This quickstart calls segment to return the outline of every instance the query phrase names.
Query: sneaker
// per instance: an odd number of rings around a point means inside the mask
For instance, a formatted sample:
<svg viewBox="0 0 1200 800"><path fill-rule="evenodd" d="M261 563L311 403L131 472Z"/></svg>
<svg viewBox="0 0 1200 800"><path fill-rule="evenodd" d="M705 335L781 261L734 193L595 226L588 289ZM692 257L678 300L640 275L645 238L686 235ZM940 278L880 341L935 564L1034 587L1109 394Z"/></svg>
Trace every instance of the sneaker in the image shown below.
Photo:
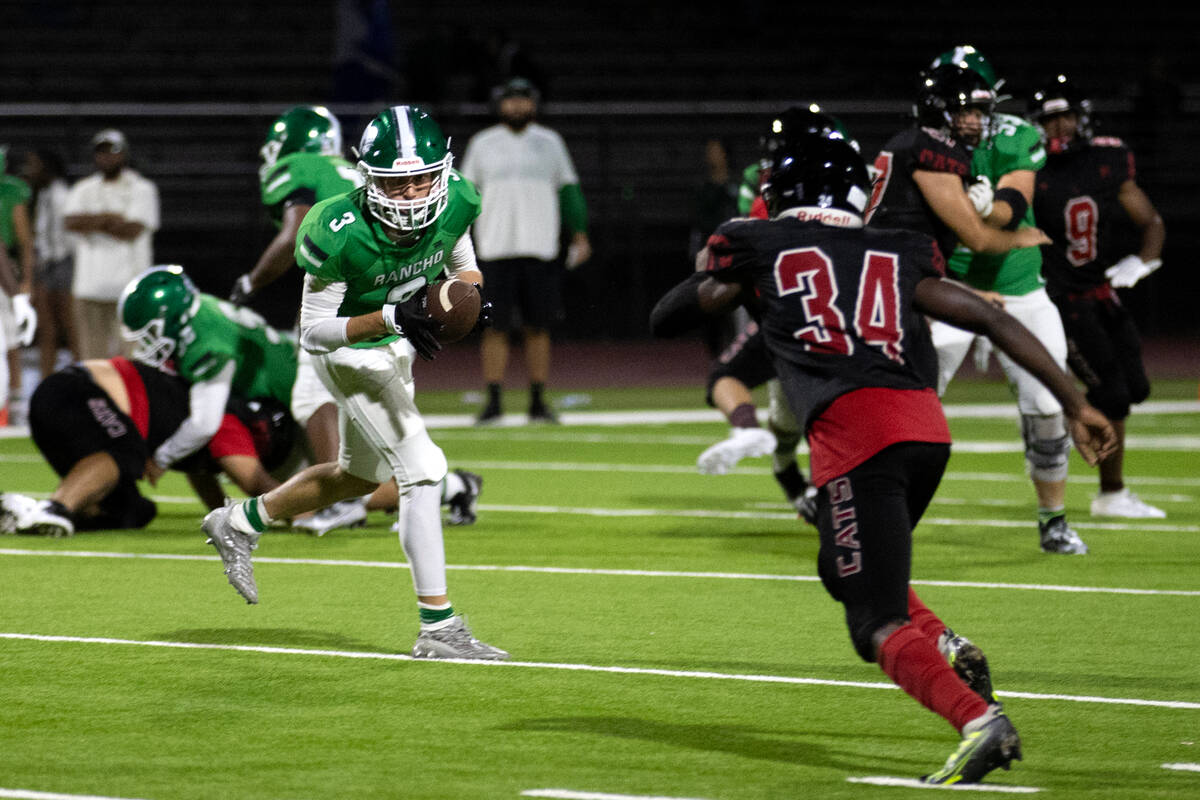
<svg viewBox="0 0 1200 800"><path fill-rule="evenodd" d="M477 504L482 485L482 479L479 475L463 470L453 470L461 479L467 488L448 499L449 515L448 522L452 525L471 525L477 520Z"/></svg>
<svg viewBox="0 0 1200 800"><path fill-rule="evenodd" d="M946 659L966 685L990 705L1000 705L994 694L987 660L981 649L967 638L956 634L947 627L937 639L937 648Z"/></svg>
<svg viewBox="0 0 1200 800"><path fill-rule="evenodd" d="M728 437L702 452L697 461L697 467L700 474L717 475L727 474L742 458L765 456L775 451L777 444L776 436L764 428L748 428L734 427Z"/></svg>
<svg viewBox="0 0 1200 800"><path fill-rule="evenodd" d="M363 527L366 523L367 514L365 505L361 497L339 501L318 511L314 515L292 521L292 527L307 531L315 536L320 537L334 529Z"/></svg>
<svg viewBox="0 0 1200 800"><path fill-rule="evenodd" d="M1160 509L1147 504L1127 488L1112 492L1100 492L1091 502L1090 509L1092 516L1102 516L1132 518L1166 518L1166 513Z"/></svg>
<svg viewBox="0 0 1200 800"><path fill-rule="evenodd" d="M1008 770L1012 760L1021 760L1021 744L1019 735L1009 719L998 705L989 706L988 712L964 726L959 747L948 759L942 769L921 779L924 784L936 784L977 783L989 772L998 767Z"/></svg>
<svg viewBox="0 0 1200 800"><path fill-rule="evenodd" d="M800 496L792 499L792 503L801 517L811 525L816 526L817 522L817 498L819 491L817 487L809 485Z"/></svg>
<svg viewBox="0 0 1200 800"><path fill-rule="evenodd" d="M536 403L530 406L528 414L529 423L534 424L558 424L559 420L550 408L543 403Z"/></svg>
<svg viewBox="0 0 1200 800"><path fill-rule="evenodd" d="M499 403L489 402L485 407L477 418L475 424L480 425L485 425L494 424L500 422L503 415Z"/></svg>
<svg viewBox="0 0 1200 800"><path fill-rule="evenodd" d="M256 548L260 533L244 533L233 528L229 520L232 505L227 505L207 513L202 523L202 529L208 536L205 542L213 545L221 557L229 583L250 604L257 604L258 598L250 552Z"/></svg>
<svg viewBox="0 0 1200 800"><path fill-rule="evenodd" d="M0 494L0 534L17 534L23 526L25 519L35 511L39 504L36 499L16 493L7 492Z"/></svg>
<svg viewBox="0 0 1200 800"><path fill-rule="evenodd" d="M1044 552L1064 554L1088 554L1088 548L1075 531L1068 526L1065 516L1060 515L1044 523L1039 523L1040 543L1041 548Z"/></svg>
<svg viewBox="0 0 1200 800"><path fill-rule="evenodd" d="M455 616L449 624L438 629L421 631L412 649L412 657L417 658L440 659L469 659L499 661L508 660L510 656L507 652L479 641L473 637L462 616Z"/></svg>
<svg viewBox="0 0 1200 800"><path fill-rule="evenodd" d="M75 530L70 511L60 502L53 500L45 500L38 503L21 521L16 533L39 535L55 538L69 537L74 535Z"/></svg>

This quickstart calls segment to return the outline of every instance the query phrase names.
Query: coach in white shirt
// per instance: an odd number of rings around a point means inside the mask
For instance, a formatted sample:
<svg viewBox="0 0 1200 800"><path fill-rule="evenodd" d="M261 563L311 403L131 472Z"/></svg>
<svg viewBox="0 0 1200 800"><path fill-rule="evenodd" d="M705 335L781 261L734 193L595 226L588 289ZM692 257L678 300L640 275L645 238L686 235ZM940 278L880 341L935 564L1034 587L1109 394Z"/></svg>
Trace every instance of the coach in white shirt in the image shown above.
<svg viewBox="0 0 1200 800"><path fill-rule="evenodd" d="M500 123L478 132L467 144L461 171L481 192L482 208L472 233L484 281L485 297L493 303L492 326L483 330L481 348L483 376L490 396L477 422L497 422L502 416L500 393L508 358L508 334L519 325L523 328L526 365L531 380L529 415L530 422L556 422L542 394L550 366L550 326L562 318L559 251L562 221L572 233L564 265L570 270L587 260L592 253L587 233L587 213L577 174L561 135L534 121L540 94L528 80L513 78L493 92Z"/></svg>
<svg viewBox="0 0 1200 800"><path fill-rule="evenodd" d="M105 129L96 134L92 141L95 162L98 171L74 184L69 191L64 210L64 227L75 235L73 292L76 311L76 324L82 359L107 358L124 351L117 311L118 300L125 285L135 276L152 266L152 234L159 228L160 212L158 192L155 184L127 166L129 150L125 136L116 129Z"/></svg>

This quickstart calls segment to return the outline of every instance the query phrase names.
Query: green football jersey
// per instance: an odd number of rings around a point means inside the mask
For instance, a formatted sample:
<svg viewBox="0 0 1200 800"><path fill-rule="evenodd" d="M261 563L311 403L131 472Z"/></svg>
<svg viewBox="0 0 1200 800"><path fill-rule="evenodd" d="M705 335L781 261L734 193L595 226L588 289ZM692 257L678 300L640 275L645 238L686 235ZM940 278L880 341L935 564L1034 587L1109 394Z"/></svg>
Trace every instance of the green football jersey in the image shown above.
<svg viewBox="0 0 1200 800"><path fill-rule="evenodd" d="M473 183L452 170L447 206L434 223L424 229L419 239L411 245L397 244L388 237L388 229L369 212L363 189L318 203L305 216L297 236L296 261L306 271L326 283L346 282L347 288L338 316L352 317L381 309L384 304L400 302L412 296L414 292L442 276L456 242L465 234L480 213L480 195ZM396 340L395 334L358 343L354 347L378 346Z"/></svg>
<svg viewBox="0 0 1200 800"><path fill-rule="evenodd" d="M743 170L741 183L739 187L738 200L738 213L743 216L748 215L755 200L759 193L762 169L760 162L754 162Z"/></svg>
<svg viewBox="0 0 1200 800"><path fill-rule="evenodd" d="M1006 254L975 254L960 244L952 255L947 265L950 273L976 289L995 291L1001 294L1016 296L1024 295L1043 286L1041 252L1039 246L1013 250ZM987 141L975 149L972 158L972 177L987 176L994 187L1002 176L1017 170L1039 170L1046 163L1046 154L1038 130L1021 118L1007 114L995 114L993 120L993 133ZM1033 207L1030 203L1022 220L1022 226L1034 226Z"/></svg>
<svg viewBox="0 0 1200 800"><path fill-rule="evenodd" d="M341 157L307 152L295 152L281 158L271 166L260 171L260 190L262 202L276 226L281 224L285 201L292 198L309 205L353 190L363 185L362 175L356 167Z"/></svg>
<svg viewBox="0 0 1200 800"><path fill-rule="evenodd" d="M0 175L0 240L3 244L5 250L15 255L16 239L12 218L12 211L16 206L29 203L31 196L31 190L26 182L14 176L6 175Z"/></svg>
<svg viewBox="0 0 1200 800"><path fill-rule="evenodd" d="M236 363L232 392L246 398L270 397L286 405L290 405L291 393L297 370L297 343L290 335L269 326L263 318L253 311L206 294L200 294L200 307L180 336L175 366L179 375L190 383L202 382L215 376L231 360Z"/></svg>

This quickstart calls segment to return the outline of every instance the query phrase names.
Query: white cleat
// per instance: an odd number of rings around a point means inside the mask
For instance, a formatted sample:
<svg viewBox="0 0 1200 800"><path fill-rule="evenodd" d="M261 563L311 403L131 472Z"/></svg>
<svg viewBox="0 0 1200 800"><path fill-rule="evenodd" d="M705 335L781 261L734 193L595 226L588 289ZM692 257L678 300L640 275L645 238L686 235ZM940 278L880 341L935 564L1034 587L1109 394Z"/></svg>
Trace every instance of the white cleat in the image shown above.
<svg viewBox="0 0 1200 800"><path fill-rule="evenodd" d="M318 511L309 517L293 521L292 526L298 529L305 530L319 538L332 530L342 528L352 528L365 526L367 514L364 501L360 498L353 498L337 502Z"/></svg>
<svg viewBox="0 0 1200 800"><path fill-rule="evenodd" d="M1099 493L1091 502L1090 511L1093 516L1102 516L1140 519L1153 518L1163 518L1167 516L1164 510L1148 505L1126 487L1118 491Z"/></svg>
<svg viewBox="0 0 1200 800"><path fill-rule="evenodd" d="M697 467L700 474L719 475L727 474L742 458L766 456L774 452L777 446L776 437L769 431L763 428L742 428L734 427L727 438L709 447L698 457Z"/></svg>

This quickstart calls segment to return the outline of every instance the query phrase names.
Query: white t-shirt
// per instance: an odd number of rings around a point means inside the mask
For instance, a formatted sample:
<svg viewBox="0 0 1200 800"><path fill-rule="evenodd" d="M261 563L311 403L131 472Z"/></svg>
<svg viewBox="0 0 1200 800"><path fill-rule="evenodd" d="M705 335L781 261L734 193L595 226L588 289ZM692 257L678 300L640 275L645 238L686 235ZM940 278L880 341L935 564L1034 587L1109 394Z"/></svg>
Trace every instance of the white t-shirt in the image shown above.
<svg viewBox="0 0 1200 800"><path fill-rule="evenodd" d="M474 224L473 236L478 257L483 261L520 257L533 257L550 261L558 256L561 221L558 192L563 186L578 183L578 177L564 142L558 133L537 123L531 123L518 134L501 123L485 129L469 139L460 172L480 189L482 201L481 213Z"/></svg>
<svg viewBox="0 0 1200 800"><path fill-rule="evenodd" d="M155 185L135 171L125 167L116 180L106 181L100 173L95 173L75 183L68 193L63 215L105 213L116 213L128 220L142 223L144 230L132 240L124 241L103 233L73 234L75 245L74 279L72 290L75 297L90 300L117 301L127 282L152 265L151 238L161 222L158 192Z"/></svg>

